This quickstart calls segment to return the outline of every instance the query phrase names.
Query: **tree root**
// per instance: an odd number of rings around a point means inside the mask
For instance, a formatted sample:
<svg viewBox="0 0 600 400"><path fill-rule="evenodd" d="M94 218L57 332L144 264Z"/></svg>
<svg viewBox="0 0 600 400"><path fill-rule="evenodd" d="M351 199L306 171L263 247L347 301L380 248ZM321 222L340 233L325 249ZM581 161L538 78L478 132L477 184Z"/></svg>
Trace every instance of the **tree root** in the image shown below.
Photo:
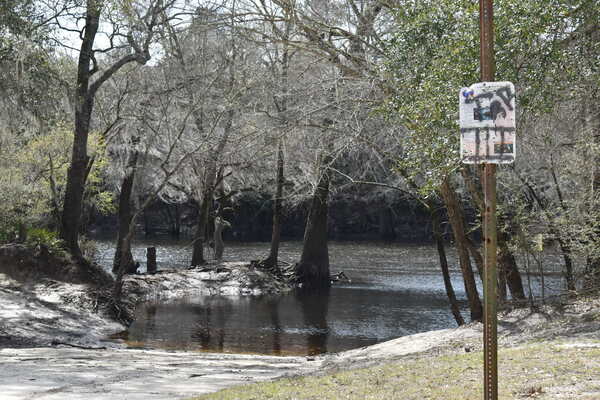
<svg viewBox="0 0 600 400"><path fill-rule="evenodd" d="M261 260L252 260L249 267L253 268L268 272L272 275L277 279L282 281L288 284L294 284L298 281L297 277L295 267L294 265L283 261L278 261L276 265L268 258Z"/></svg>
<svg viewBox="0 0 600 400"><path fill-rule="evenodd" d="M331 282L336 282L344 280L345 281L349 283L352 282L350 278L346 275L344 271L342 271L338 273L333 275L330 275L330 278Z"/></svg>

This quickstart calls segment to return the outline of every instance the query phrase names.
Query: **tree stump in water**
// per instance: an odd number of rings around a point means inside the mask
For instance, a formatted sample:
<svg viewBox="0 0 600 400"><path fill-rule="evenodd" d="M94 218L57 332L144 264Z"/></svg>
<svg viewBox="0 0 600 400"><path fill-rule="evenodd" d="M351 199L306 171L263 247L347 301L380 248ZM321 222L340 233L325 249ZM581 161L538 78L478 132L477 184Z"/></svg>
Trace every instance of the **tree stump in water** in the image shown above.
<svg viewBox="0 0 600 400"><path fill-rule="evenodd" d="M222 234L223 230L227 227L231 227L230 223L225 220L221 217L217 216L214 223L215 227L214 234L214 245L215 259L219 260L222 259L223 254L224 250L224 242L222 238Z"/></svg>
<svg viewBox="0 0 600 400"><path fill-rule="evenodd" d="M154 274L157 272L156 250L156 248L154 247L148 247L147 250L147 273Z"/></svg>

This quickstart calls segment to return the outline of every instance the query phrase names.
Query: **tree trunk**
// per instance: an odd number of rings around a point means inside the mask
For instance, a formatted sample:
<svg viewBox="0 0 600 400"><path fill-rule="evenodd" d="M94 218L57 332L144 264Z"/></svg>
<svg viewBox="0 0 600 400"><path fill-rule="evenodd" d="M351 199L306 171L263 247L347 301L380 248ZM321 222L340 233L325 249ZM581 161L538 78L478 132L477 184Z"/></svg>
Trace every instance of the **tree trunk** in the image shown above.
<svg viewBox="0 0 600 400"><path fill-rule="evenodd" d="M25 243L27 240L27 228L24 222L20 221L18 224L17 231L17 243Z"/></svg>
<svg viewBox="0 0 600 400"><path fill-rule="evenodd" d="M592 155L593 164L591 193L590 200L590 213L591 217L589 222L590 226L589 242L596 246L600 246L600 153L599 149L600 147L600 107L598 106L600 99L600 92L596 91L592 101L586 102L588 106L583 108L587 111L584 120L584 125L593 138L596 151ZM585 288L594 288L600 286L600 257L597 252L596 255L589 255L586 260L586 271Z"/></svg>
<svg viewBox="0 0 600 400"><path fill-rule="evenodd" d="M179 204L175 204L174 207L175 208L174 213L174 220L173 224L172 235L179 239L181 232L181 215L180 208Z"/></svg>
<svg viewBox="0 0 600 400"><path fill-rule="evenodd" d="M278 256L280 243L281 229L282 206L283 198L284 170L284 157L282 139L279 139L277 155L277 184L273 207L272 234L269 257L265 260L265 264L272 267L277 268L278 262Z"/></svg>
<svg viewBox="0 0 600 400"><path fill-rule="evenodd" d="M475 263L479 277L483 277L484 272L484 260L479 250L470 237L466 236L465 235L466 239L465 244L467 245L469 252Z"/></svg>
<svg viewBox="0 0 600 400"><path fill-rule="evenodd" d="M114 273L118 272L122 264L126 273L133 273L137 270L131 251L131 240L125 240L128 236L130 226L134 211L131 199L134 185L137 166L138 153L135 150L130 156L126 170L126 174L122 182L119 201L118 219L119 221L118 235L112 270Z"/></svg>
<svg viewBox="0 0 600 400"><path fill-rule="evenodd" d="M228 222L223 219L219 214L214 221L214 231L213 235L215 256L215 260L221 260L223 256L224 248L224 242L222 237L222 233L225 228L231 226Z"/></svg>
<svg viewBox="0 0 600 400"><path fill-rule="evenodd" d="M328 253L327 232L328 206L328 200L330 179L326 166L321 168L322 172L317 186L312 198L311 204L304 236L302 253L300 261L296 267L296 272L303 287L309 289L316 289L330 287L329 257ZM325 156L326 160L325 165L328 164L329 159Z"/></svg>
<svg viewBox="0 0 600 400"><path fill-rule="evenodd" d="M202 265L206 263L204 256L204 244L206 240L206 233L210 210L213 198L213 187L205 188L203 196L202 202L198 204L199 208L195 234L193 244L193 251L191 265L193 266Z"/></svg>
<svg viewBox="0 0 600 400"><path fill-rule="evenodd" d="M508 297L507 286L507 276L506 271L501 263L501 257L498 252L497 265L497 288L498 286L497 293L497 298L499 303L505 303Z"/></svg>
<svg viewBox="0 0 600 400"><path fill-rule="evenodd" d="M530 194L544 214L547 220L549 233L551 234L558 243L561 250L565 265L565 269L564 273L567 284L567 288L572 291L575 290L575 284L573 274L572 252L568 243L564 241L553 221L553 217L548 209L547 205L538 194L533 186L517 172L513 169L516 175L523 184L528 190Z"/></svg>
<svg viewBox="0 0 600 400"><path fill-rule="evenodd" d="M477 289L476 283L470 260L463 212L455 193L447 178L443 182L441 186L441 194L446 206L450 223L452 228L459 257L465 288L470 309L471 321L480 321L483 315L482 306Z"/></svg>
<svg viewBox="0 0 600 400"><path fill-rule="evenodd" d="M565 266L565 270L564 274L567 285L567 289L570 291L575 291L576 289L574 276L573 271L572 253L570 245L563 240L559 235L558 231L555 231L557 240L562 253Z"/></svg>
<svg viewBox="0 0 600 400"><path fill-rule="evenodd" d="M101 10L101 2L88 1L84 34L78 63L75 120L75 131L70 166L68 170L61 229L61 237L75 258L81 259L82 255L78 243L83 197L89 159L87 152L87 144L94 99L93 93L89 92L90 69L93 53L93 47L96 34L98 30Z"/></svg>
<svg viewBox="0 0 600 400"><path fill-rule="evenodd" d="M275 271L279 271L278 266L278 257L280 244L283 195L284 175L284 160L283 137L279 137L277 144L277 169L276 194L274 199L273 208L272 235L269 255L265 262L266 265L272 267ZM285 26L282 39L283 43L283 49L281 63L281 85L286 92L289 87L289 63L290 59L289 44L289 39L292 25L290 21L286 19ZM274 103L279 117L283 122L281 131L282 135L288 128L286 111L287 113L288 103L287 94L284 94L278 102L274 96Z"/></svg>
<svg viewBox="0 0 600 400"><path fill-rule="evenodd" d="M148 210L144 209L143 213L144 233L145 237L150 237L153 233L153 231L151 227L151 222L148 214Z"/></svg>
<svg viewBox="0 0 600 400"><path fill-rule="evenodd" d="M155 274L157 271L156 249L155 247L148 247L147 250L147 273L150 274Z"/></svg>
<svg viewBox="0 0 600 400"><path fill-rule="evenodd" d="M508 286L511 296L513 300L525 300L525 295L522 280L515 258L513 254L508 247L506 233L501 230L498 230L498 247L499 251L498 258L498 263L499 269L505 274L505 282Z"/></svg>
<svg viewBox="0 0 600 400"><path fill-rule="evenodd" d="M451 279L444 244L443 237L440 228L441 219L440 215L442 210L432 202L430 204L430 212L432 224L432 231L437 247L446 293L449 300L451 311L458 325L459 326L464 325L465 322L461 314L457 299L456 298Z"/></svg>
<svg viewBox="0 0 600 400"><path fill-rule="evenodd" d="M90 80L93 74L98 72L94 48L95 37L98 31L102 9L105 2L97 0L86 0L86 18L78 62L76 95L75 100L75 129L70 166L68 170L63 209L60 229L62 238L72 254L79 262L83 266L87 265L81 253L78 242L79 233L81 228L81 213L83 207L85 184L93 162L87 154L87 148L90 125L94 104L95 94L105 82L125 65L131 62L136 61L143 64L148 61L150 57L148 48L152 34L148 32L149 36L145 42L143 49L133 45L134 52L123 56L111 65L91 84ZM157 19L153 18L146 27L152 29L156 23ZM160 7L149 10L148 15L152 12L158 12Z"/></svg>
<svg viewBox="0 0 600 400"><path fill-rule="evenodd" d="M509 226L511 222L508 215L504 215L499 221L497 232L498 247L499 251L498 258L498 275L499 297L503 300L507 298L506 289L507 284L513 299L521 300L525 298L522 280L515 258L507 244L508 238L501 225ZM468 189L475 204L481 213L483 212L483 199L481 187L474 178L474 174L470 168L462 168L461 173ZM472 255L476 261L480 276L483 276L483 259L479 253L473 253L474 245L471 249Z"/></svg>
<svg viewBox="0 0 600 400"><path fill-rule="evenodd" d="M210 214L213 204L215 188L217 181L217 168L218 160L224 150L231 132L234 114L234 110L230 110L227 114L227 120L224 128L224 132L212 154L212 159L210 160L206 170L202 202L199 206L199 213L193 245L192 266L201 265L206 263L204 256L204 246L207 236L207 231ZM202 126L198 126L199 131Z"/></svg>

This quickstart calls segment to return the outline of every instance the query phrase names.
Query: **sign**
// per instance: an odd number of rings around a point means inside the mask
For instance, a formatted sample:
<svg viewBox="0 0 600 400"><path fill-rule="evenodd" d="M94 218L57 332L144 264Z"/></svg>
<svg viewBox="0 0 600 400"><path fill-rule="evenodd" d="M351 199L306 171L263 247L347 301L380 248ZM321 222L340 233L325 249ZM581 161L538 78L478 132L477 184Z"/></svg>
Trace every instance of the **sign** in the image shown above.
<svg viewBox="0 0 600 400"><path fill-rule="evenodd" d="M461 139L460 150L462 162L468 164L479 164L483 163L502 164L514 162L516 149L515 135L516 131L515 114L516 101L514 85L510 82L481 82L460 90L459 99L459 106Z"/></svg>

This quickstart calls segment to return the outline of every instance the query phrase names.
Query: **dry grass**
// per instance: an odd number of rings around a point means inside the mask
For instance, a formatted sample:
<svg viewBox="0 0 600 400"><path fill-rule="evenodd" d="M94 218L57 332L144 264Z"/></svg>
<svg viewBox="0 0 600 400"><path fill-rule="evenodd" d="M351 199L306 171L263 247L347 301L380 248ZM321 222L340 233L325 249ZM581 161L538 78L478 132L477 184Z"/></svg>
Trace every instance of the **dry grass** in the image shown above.
<svg viewBox="0 0 600 400"><path fill-rule="evenodd" d="M268 399L311 400L369 399L436 400L466 400L483 398L482 379L482 352L437 356L427 356L417 359L407 359L374 367L328 373L322 376L307 376L235 387L215 393L198 397L194 400L264 400ZM577 399L600 400L600 342L573 344L553 341L500 350L499 356L499 399Z"/></svg>

